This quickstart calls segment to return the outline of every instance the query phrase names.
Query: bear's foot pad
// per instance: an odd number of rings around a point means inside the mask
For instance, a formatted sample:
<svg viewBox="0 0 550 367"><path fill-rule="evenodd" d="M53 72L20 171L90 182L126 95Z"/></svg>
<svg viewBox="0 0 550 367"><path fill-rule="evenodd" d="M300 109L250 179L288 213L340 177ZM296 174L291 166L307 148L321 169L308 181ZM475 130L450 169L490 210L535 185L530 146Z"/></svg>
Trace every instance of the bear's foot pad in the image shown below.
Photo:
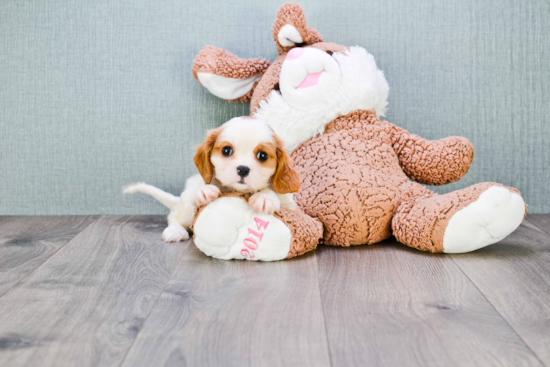
<svg viewBox="0 0 550 367"><path fill-rule="evenodd" d="M260 214L253 211L245 200L235 197L222 197L208 204L200 213L194 224L193 230L195 234L194 240L197 247L204 253L215 258L227 260L234 259L240 259L266 261L275 261L285 259L289 253L291 241L291 233L289 228L280 220L272 215Z"/></svg>
<svg viewBox="0 0 550 367"><path fill-rule="evenodd" d="M477 200L471 203L454 214L447 225L443 239L444 253L463 253L473 251L498 242L502 240L516 229L521 223L525 214L525 203L520 195L500 186L492 186L482 193Z"/></svg>

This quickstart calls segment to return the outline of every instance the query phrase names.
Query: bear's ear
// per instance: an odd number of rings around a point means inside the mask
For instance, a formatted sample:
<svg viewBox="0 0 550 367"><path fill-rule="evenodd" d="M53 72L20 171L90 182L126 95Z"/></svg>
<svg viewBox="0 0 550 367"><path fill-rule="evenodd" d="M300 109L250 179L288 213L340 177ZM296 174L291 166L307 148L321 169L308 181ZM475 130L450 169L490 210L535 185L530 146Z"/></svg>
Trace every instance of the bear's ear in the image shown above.
<svg viewBox="0 0 550 367"><path fill-rule="evenodd" d="M314 43L323 42L323 39L319 32L313 28L307 26L305 16L302 8L299 4L293 3L285 3L279 10L272 28L272 32L277 48L279 55L290 50L292 47L314 44Z"/></svg>
<svg viewBox="0 0 550 367"><path fill-rule="evenodd" d="M199 83L208 89L211 93L220 98L230 101L246 102L250 100L254 88L261 77L270 65L269 61L260 58L252 59L242 59L231 53L222 49L212 46L205 46L195 58L193 63L192 70L194 78L198 79Z"/></svg>

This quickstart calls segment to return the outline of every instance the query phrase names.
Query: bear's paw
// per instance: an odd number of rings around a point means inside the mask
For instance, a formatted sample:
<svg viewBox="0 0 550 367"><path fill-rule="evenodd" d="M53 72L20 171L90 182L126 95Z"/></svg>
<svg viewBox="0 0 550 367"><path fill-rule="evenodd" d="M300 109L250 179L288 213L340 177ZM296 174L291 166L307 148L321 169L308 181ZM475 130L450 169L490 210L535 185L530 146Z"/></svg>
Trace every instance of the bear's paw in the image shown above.
<svg viewBox="0 0 550 367"><path fill-rule="evenodd" d="M199 250L211 257L227 260L234 259L242 259L258 261L275 261L285 259L289 253L291 242L291 231L282 221L272 215L255 213L245 200L235 197L222 197L208 204L200 213L195 222L193 229L195 237L194 241Z"/></svg>

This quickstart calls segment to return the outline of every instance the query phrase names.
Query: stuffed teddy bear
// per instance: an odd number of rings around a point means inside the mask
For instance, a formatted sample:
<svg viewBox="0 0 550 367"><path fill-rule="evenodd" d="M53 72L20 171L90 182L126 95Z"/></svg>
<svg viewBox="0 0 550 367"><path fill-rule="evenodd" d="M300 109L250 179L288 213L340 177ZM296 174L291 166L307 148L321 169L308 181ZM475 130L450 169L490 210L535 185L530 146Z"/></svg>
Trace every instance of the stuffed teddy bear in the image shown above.
<svg viewBox="0 0 550 367"><path fill-rule="evenodd" d="M227 240L240 249L233 252L226 243L219 258L243 258L255 260L280 260L316 247L315 231L292 237L289 233L302 233L310 219L322 222L321 244L337 246L374 244L394 235L399 242L422 251L452 253L469 252L500 241L519 226L526 213L526 206L518 190L495 183L482 183L443 195L435 194L423 185L442 185L457 181L468 171L474 155L474 147L465 137L451 137L429 141L380 119L386 111L389 88L382 71L378 70L373 56L360 46L348 47L333 43L326 43L316 30L307 26L303 11L299 4L289 3L279 8L272 31L279 56L272 63L263 59L242 59L224 50L211 46L204 47L195 58L192 69L194 77L213 94L228 101L251 102L251 115L267 122L284 141L301 177L301 189L294 197L301 211L281 216L262 216L261 221L277 224L274 232L263 236L265 242L269 236L280 236L272 242L284 243L284 248L277 254L246 256L244 240L248 229L255 225L253 213L245 213L245 198L222 197L197 211L195 240L197 244ZM236 213L227 224L216 218L216 213ZM299 251L287 251L302 238L308 238L308 243L301 246ZM293 220L286 220L286 215L292 215ZM213 230L212 223L219 223Z"/></svg>

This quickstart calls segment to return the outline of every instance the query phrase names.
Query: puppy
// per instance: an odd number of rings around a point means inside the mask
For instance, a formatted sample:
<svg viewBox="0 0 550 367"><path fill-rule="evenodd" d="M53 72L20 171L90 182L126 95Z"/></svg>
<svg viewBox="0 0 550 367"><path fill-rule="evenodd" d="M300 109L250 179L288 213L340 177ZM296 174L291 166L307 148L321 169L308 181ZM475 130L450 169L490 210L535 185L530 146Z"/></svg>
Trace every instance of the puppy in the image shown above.
<svg viewBox="0 0 550 367"><path fill-rule="evenodd" d="M139 192L151 195L171 210L168 216L168 226L164 231L162 237L165 242L175 242L189 239L189 228L195 212L195 208L213 201L223 193L230 192L250 193L249 206L258 213L271 214L281 209L294 210L296 205L292 197L292 192L297 192L300 186L299 174L292 167L291 161L282 141L265 122L251 117L238 117L227 122L219 128L209 131L206 139L198 148L194 158L199 174L191 177L187 180L185 189L179 198L150 185L140 183L125 187L124 193L131 194Z"/></svg>

